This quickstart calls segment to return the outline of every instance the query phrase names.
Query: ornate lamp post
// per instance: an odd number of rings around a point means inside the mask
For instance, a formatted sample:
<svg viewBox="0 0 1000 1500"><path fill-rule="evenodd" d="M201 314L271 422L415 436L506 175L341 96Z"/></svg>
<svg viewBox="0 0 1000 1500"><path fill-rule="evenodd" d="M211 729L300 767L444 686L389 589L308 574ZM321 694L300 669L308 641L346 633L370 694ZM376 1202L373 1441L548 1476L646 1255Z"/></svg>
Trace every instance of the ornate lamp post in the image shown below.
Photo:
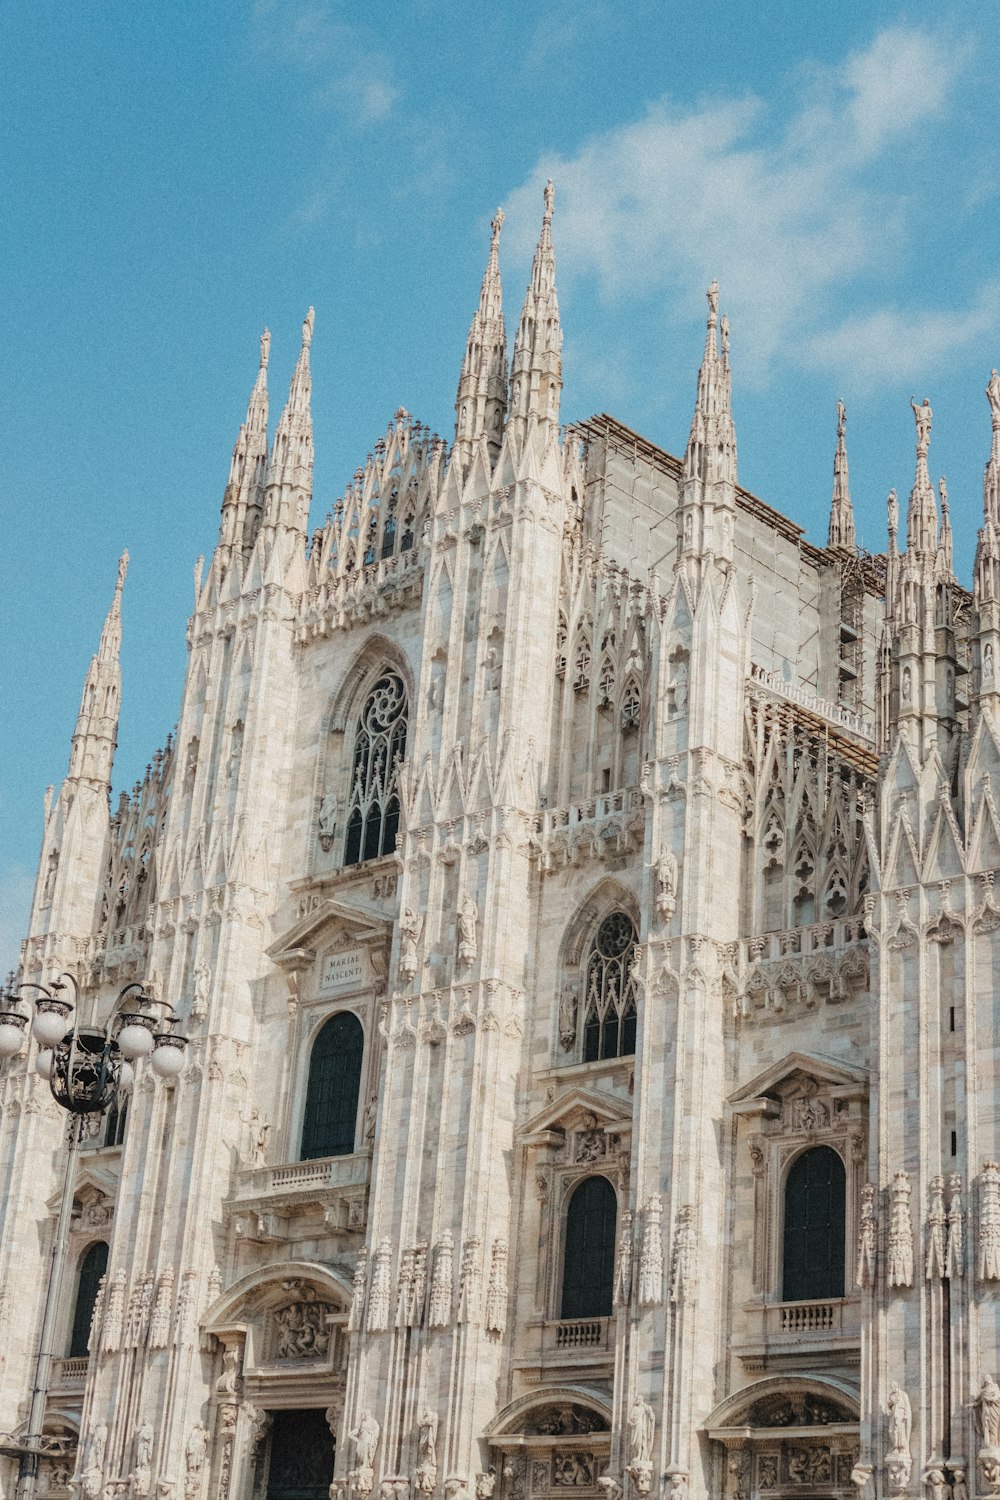
<svg viewBox="0 0 1000 1500"><path fill-rule="evenodd" d="M72 974L65 973L46 986L26 982L16 988L12 975L0 996L0 1059L12 1058L22 1051L29 1021L39 1048L35 1064L38 1074L48 1080L54 1099L68 1114L68 1153L52 1251L27 1429L20 1439L4 1434L0 1441L7 1452L16 1452L20 1460L16 1500L33 1500L40 1456L51 1452L51 1442L43 1440L43 1425L49 1389L56 1319L67 1252L75 1179L75 1152L90 1133L89 1127L131 1088L136 1063L147 1056L154 1072L165 1080L179 1075L187 1040L172 1030L179 1019L169 1005L147 994L141 982L130 983L121 990L105 1029L80 1027L72 1018L79 1007L79 988ZM21 1007L25 990L37 991L33 1018ZM75 999L66 998L70 988Z"/></svg>

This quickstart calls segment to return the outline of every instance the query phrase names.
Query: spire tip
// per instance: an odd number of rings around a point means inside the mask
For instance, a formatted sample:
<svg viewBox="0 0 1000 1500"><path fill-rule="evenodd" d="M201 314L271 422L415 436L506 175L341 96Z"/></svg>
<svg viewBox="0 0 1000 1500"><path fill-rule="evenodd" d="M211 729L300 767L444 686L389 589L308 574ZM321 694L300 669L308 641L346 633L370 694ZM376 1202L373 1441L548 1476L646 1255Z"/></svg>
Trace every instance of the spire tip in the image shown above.
<svg viewBox="0 0 1000 1500"><path fill-rule="evenodd" d="M313 334L315 319L315 310L311 305L302 326L302 345L303 349L308 349L311 344Z"/></svg>
<svg viewBox="0 0 1000 1500"><path fill-rule="evenodd" d="M271 340L271 335L269 330L266 326L260 335L260 370L266 370L268 365Z"/></svg>
<svg viewBox="0 0 1000 1500"><path fill-rule="evenodd" d="M544 191L545 218L551 220L554 211L555 195L554 181L550 177L546 183Z"/></svg>

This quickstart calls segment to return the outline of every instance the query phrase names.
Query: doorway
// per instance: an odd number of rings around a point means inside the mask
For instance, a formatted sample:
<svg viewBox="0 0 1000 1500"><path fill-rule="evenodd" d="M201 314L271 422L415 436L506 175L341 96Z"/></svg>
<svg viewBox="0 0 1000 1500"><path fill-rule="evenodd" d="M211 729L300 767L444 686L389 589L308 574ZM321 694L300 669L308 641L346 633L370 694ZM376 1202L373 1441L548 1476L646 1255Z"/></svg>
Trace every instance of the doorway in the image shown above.
<svg viewBox="0 0 1000 1500"><path fill-rule="evenodd" d="M266 1500L327 1500L334 1469L334 1442L322 1408L298 1410L279 1410L274 1413L271 1435Z"/></svg>

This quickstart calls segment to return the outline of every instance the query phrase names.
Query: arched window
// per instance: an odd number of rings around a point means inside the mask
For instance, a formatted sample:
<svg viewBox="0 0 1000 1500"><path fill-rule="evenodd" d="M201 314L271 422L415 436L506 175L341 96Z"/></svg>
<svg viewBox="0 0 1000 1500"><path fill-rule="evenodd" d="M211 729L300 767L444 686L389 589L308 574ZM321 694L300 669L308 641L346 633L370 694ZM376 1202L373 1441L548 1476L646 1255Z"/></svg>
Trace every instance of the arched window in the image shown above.
<svg viewBox="0 0 1000 1500"><path fill-rule="evenodd" d="M89 1338L94 1309L101 1280L106 1273L109 1249L106 1242L98 1241L91 1245L81 1259L78 1274L77 1293L69 1351L69 1358L85 1358L89 1353Z"/></svg>
<svg viewBox="0 0 1000 1500"><path fill-rule="evenodd" d="M405 684L397 672L389 670L380 677L365 704L359 719L354 749L353 780L346 830L344 864L349 865L390 853L395 849L399 817L399 803L396 791L396 764L405 755L407 728L407 698Z"/></svg>
<svg viewBox="0 0 1000 1500"><path fill-rule="evenodd" d="M783 1270L782 1295L785 1301L813 1300L843 1296L845 1283L845 1213L846 1179L844 1164L838 1153L829 1147L821 1146L806 1151L795 1160L787 1177L784 1196Z"/></svg>
<svg viewBox="0 0 1000 1500"><path fill-rule="evenodd" d="M349 1012L340 1012L327 1021L316 1038L311 1054L300 1155L305 1160L348 1154L354 1151L364 1042L363 1029L356 1016Z"/></svg>
<svg viewBox="0 0 1000 1500"><path fill-rule="evenodd" d="M597 931L587 964L584 1016L584 1061L634 1054L636 1037L636 1004L635 983L630 972L635 953L636 933L634 924L627 911L615 910L605 917Z"/></svg>
<svg viewBox="0 0 1000 1500"><path fill-rule="evenodd" d="M566 1221L561 1319L610 1316L612 1308L616 1229L616 1194L609 1180L601 1175L584 1179L574 1191L569 1203Z"/></svg>

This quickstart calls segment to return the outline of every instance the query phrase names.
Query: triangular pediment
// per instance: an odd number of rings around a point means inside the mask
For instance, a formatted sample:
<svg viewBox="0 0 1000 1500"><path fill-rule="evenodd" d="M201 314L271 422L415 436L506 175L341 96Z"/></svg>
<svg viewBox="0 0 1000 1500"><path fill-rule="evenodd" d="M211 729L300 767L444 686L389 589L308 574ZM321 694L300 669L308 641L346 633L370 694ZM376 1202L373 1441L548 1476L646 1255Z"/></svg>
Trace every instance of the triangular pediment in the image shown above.
<svg viewBox="0 0 1000 1500"><path fill-rule="evenodd" d="M564 1133L568 1131L587 1127L601 1129L630 1127L632 1119L632 1106L606 1092L575 1087L561 1095L528 1121L517 1133L521 1144L528 1144L534 1139L542 1139L551 1132Z"/></svg>
<svg viewBox="0 0 1000 1500"><path fill-rule="evenodd" d="M118 1188L118 1179L114 1173L84 1159L79 1165L73 1189L74 1199L85 1204L99 1199L115 1200ZM54 1211L58 1209L62 1191L61 1187L47 1201L47 1206Z"/></svg>
<svg viewBox="0 0 1000 1500"><path fill-rule="evenodd" d="M267 953L279 967L297 969L312 961L321 947L333 946L339 942L369 946L389 945L393 924L380 909L361 904L326 898L269 946Z"/></svg>
<svg viewBox="0 0 1000 1500"><path fill-rule="evenodd" d="M732 1105L748 1104L764 1096L778 1098L793 1092L798 1084L808 1079L830 1088L866 1089L868 1085L869 1075L868 1070L827 1057L799 1052L789 1054L755 1077L729 1098Z"/></svg>

